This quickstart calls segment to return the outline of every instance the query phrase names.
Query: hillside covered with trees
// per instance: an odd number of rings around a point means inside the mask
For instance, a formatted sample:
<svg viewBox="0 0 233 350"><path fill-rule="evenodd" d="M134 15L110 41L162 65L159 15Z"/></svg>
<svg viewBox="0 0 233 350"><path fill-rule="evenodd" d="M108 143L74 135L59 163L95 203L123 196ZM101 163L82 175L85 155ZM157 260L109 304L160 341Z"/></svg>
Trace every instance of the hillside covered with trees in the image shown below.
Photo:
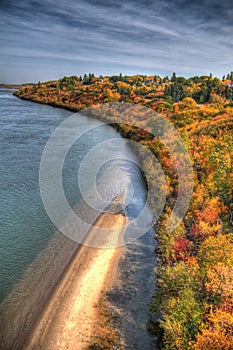
<svg viewBox="0 0 233 350"><path fill-rule="evenodd" d="M132 76L119 75L106 77L95 77L93 73L82 77L65 77L60 80L34 84L25 84L14 94L21 98L77 111L95 106L98 118L98 106L108 102L127 102L144 106L159 113L174 125L184 141L191 157L194 174L194 186L192 198L188 211L179 225L169 234L166 229L168 219L176 201L179 182L175 163L164 144L150 133L153 127L153 119L144 114L140 121L142 129L132 126L132 118L137 116L125 117L125 123L118 126L125 136L146 146L158 159L166 176L167 190L166 206L156 226L156 246L157 264L155 271L157 278L154 295L150 308L157 321L150 325L151 331L159 335L160 348L168 350L232 350L233 342L233 167L233 71L220 79L211 75L191 78L177 77L175 73L170 77L136 75ZM149 169L154 195L150 204L156 206L156 196L158 183L157 174L147 159L143 158L143 166ZM114 122L114 106L111 114ZM182 160L182 151L179 158Z"/></svg>

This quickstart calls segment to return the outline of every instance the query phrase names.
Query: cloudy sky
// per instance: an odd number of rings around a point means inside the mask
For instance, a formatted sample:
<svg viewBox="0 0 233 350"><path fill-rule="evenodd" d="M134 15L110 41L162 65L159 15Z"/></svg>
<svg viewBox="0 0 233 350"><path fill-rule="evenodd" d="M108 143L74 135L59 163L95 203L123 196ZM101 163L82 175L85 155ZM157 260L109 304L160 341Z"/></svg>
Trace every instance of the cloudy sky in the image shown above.
<svg viewBox="0 0 233 350"><path fill-rule="evenodd" d="M143 0L23 0L0 0L0 82L11 83L34 82L60 78L65 75L82 75L93 71L96 75L125 74L148 74L171 75L174 70L179 75L189 76L207 74L211 72L215 75L220 77L233 69L233 0Z"/></svg>

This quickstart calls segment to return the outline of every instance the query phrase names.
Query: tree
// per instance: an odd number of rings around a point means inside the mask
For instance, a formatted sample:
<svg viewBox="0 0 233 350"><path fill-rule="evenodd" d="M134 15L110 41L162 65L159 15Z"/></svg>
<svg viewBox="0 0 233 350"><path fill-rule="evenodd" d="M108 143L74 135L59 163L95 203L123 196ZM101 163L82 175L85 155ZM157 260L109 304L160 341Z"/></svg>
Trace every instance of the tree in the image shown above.
<svg viewBox="0 0 233 350"><path fill-rule="evenodd" d="M160 322L163 327L164 331L164 345L163 349L168 350L179 350L190 349L191 345L194 340L202 321L202 311L199 303L198 303L192 290L184 288L186 289L181 289L178 297L170 298L167 302L167 309L168 315Z"/></svg>
<svg viewBox="0 0 233 350"><path fill-rule="evenodd" d="M219 310L210 313L208 317L208 325L200 329L201 332L196 336L197 341L193 348L195 350L232 350L233 338L233 315L229 313Z"/></svg>
<svg viewBox="0 0 233 350"><path fill-rule="evenodd" d="M221 262L229 267L233 267L233 234L230 233L226 235L224 234L220 234L215 237L213 236L207 238L201 245L198 252L198 257L200 266L206 270L213 267L218 263Z"/></svg>
<svg viewBox="0 0 233 350"><path fill-rule="evenodd" d="M122 94L130 94L131 90L132 92L132 87L131 85L124 82L118 81L117 84L117 88L119 93Z"/></svg>
<svg viewBox="0 0 233 350"><path fill-rule="evenodd" d="M205 286L208 293L219 303L225 299L230 298L233 296L233 268L221 262L218 262L217 264L213 266L209 269L207 269L207 279L205 283Z"/></svg>
<svg viewBox="0 0 233 350"><path fill-rule="evenodd" d="M185 97L183 100L178 103L179 110L183 110L187 109L187 110L195 108L197 105L196 101L193 98L189 97Z"/></svg>
<svg viewBox="0 0 233 350"><path fill-rule="evenodd" d="M176 80L176 74L175 71L172 75L171 80L171 82L175 82Z"/></svg>
<svg viewBox="0 0 233 350"><path fill-rule="evenodd" d="M228 84L225 89L225 97L228 99L233 100L233 88L228 86Z"/></svg>
<svg viewBox="0 0 233 350"><path fill-rule="evenodd" d="M175 82L174 83L171 87L171 96L173 97L173 101L176 102L178 102L184 98L184 90L182 85Z"/></svg>
<svg viewBox="0 0 233 350"><path fill-rule="evenodd" d="M105 94L106 97L108 102L114 102L118 101L121 96L119 93L115 92L114 92L110 89L106 89Z"/></svg>
<svg viewBox="0 0 233 350"><path fill-rule="evenodd" d="M175 259L178 260L184 260L182 261L188 260L189 255L190 257L191 249L191 243L189 240L182 237L177 237L175 240L175 245L174 243L173 248L175 252Z"/></svg>

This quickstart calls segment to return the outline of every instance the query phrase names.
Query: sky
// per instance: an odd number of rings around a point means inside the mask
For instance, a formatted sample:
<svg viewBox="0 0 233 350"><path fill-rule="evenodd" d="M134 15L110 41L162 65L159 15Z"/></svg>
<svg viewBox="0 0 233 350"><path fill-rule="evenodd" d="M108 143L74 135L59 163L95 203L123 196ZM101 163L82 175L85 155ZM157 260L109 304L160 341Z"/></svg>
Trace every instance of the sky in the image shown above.
<svg viewBox="0 0 233 350"><path fill-rule="evenodd" d="M79 75L90 72L96 75L112 75L121 73L126 75L139 74L171 76L173 72L180 76L207 75L211 73L215 76L221 77L233 70L233 0L195 0L191 1L179 0L77 0L0 0L0 83L19 83L43 81L57 79L64 76Z"/></svg>

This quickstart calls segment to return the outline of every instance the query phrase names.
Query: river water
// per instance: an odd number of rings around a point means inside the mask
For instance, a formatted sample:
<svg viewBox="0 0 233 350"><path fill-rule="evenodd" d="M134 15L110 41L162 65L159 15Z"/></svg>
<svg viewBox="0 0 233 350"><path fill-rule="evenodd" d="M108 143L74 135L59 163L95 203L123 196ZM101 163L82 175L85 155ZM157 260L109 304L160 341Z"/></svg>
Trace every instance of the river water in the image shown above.
<svg viewBox="0 0 233 350"><path fill-rule="evenodd" d="M1 154L1 204L0 221L1 225L0 240L0 348L5 350L20 348L22 339L26 337L27 333L53 287L76 248L77 244L60 233L50 220L44 208L39 189L39 170L42 153L47 141L52 133L71 113L65 110L21 100L15 97L8 90L0 89ZM84 157L93 147L110 139L119 139L119 146L112 149L114 161L102 168L98 175L97 182L101 188L106 188L106 181L111 181L112 193L104 193L112 198L126 190L122 186L134 188L134 194L132 202L127 208L126 215L130 217L135 216L146 203L146 191L140 169L135 163L136 158L129 144L112 127L105 125L87 117L82 116L77 120L78 126L91 129L88 133L72 146L65 160L62 179L65 196L71 207L80 202L82 196L77 183L77 173ZM127 349L152 349L151 339L146 330L146 323L148 319L148 313L147 309L153 289L154 274L152 269L155 264L153 230L151 229L142 237L134 242L125 246L119 264L119 271L117 285L109 292L109 299L122 316L119 326ZM151 220L149 208L144 220ZM90 213L85 208L85 216Z"/></svg>

